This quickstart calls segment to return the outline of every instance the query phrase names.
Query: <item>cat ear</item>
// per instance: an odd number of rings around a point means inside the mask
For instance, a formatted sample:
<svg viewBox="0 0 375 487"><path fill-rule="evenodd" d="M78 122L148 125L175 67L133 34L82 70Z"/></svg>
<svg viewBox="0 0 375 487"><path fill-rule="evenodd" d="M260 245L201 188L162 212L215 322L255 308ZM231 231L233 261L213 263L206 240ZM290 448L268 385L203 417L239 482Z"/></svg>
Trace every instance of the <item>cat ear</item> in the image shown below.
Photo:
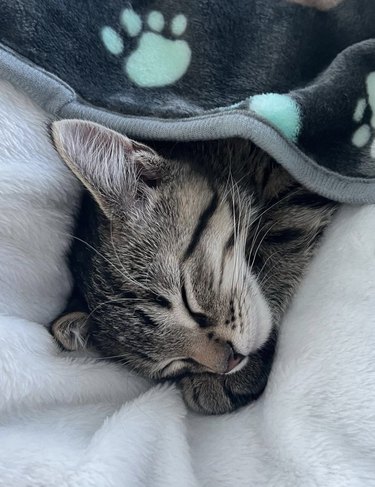
<svg viewBox="0 0 375 487"><path fill-rule="evenodd" d="M125 204L129 204L144 201L158 181L159 163L160 159L154 151L145 145L132 141L125 136L93 122L77 120L63 120L52 123L52 135L56 148L60 155L68 166L90 192L104 213L110 218L114 210Z"/></svg>
<svg viewBox="0 0 375 487"><path fill-rule="evenodd" d="M89 319L89 315L84 312L76 311L78 312L71 312L61 316L52 323L51 332L58 343L65 349L70 351L74 351L86 348L87 340L88 342Z"/></svg>

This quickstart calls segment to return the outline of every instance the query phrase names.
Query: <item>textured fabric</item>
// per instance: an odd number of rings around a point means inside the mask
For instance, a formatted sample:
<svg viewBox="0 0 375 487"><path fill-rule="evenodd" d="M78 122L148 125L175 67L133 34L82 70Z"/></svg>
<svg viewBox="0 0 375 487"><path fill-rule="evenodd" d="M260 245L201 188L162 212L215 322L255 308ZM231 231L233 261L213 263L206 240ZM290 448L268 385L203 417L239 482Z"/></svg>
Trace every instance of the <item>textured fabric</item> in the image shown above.
<svg viewBox="0 0 375 487"><path fill-rule="evenodd" d="M121 0L80 2L73 0L43 2L39 0L2 0L0 7L0 37L3 47L0 58L0 66L13 58L0 72L0 76L9 77L37 98L44 108L58 116L87 116L139 138L153 137L173 140L237 136L255 138L252 121L256 122L259 146L273 154L279 162L293 172L288 159L298 159L301 168L294 168L294 176L312 189L340 201L361 203L375 201L375 7L373 0L304 0L298 1L276 0L223 1L193 0L189 2L164 0L134 0L131 5ZM192 123L203 116L209 121L202 132L202 125ZM289 143L288 152L283 151L280 135ZM248 120L243 131L238 129L244 117ZM56 83L54 91L47 89L52 78ZM174 120L174 124L164 125L162 120ZM24 68L16 67L21 58Z"/></svg>
<svg viewBox="0 0 375 487"><path fill-rule="evenodd" d="M344 207L327 230L319 250L282 324L273 370L265 393L257 402L229 415L205 417L187 411L179 392L173 387L155 387L124 369L105 361L61 352L44 326L60 312L70 291L69 273L64 262L64 256L71 241L74 209L79 199L80 190L50 144L46 127L50 118L8 83L0 82L0 169L0 469L0 487L231 487L235 485L267 487L375 487L375 424L374 419L375 383L375 241L375 207ZM50 80L49 93L53 93L54 80Z"/></svg>

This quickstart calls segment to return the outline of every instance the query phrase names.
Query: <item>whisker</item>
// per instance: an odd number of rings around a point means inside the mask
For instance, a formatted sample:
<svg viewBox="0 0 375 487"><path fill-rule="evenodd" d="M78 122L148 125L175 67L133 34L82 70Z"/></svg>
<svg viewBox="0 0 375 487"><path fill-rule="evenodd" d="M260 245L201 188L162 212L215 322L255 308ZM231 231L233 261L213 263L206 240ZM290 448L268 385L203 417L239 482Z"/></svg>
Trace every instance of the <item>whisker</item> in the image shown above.
<svg viewBox="0 0 375 487"><path fill-rule="evenodd" d="M131 283L135 286L147 291L150 289L138 281L136 281L131 277L125 273L125 270L120 269L104 255L94 247L86 241L74 235L70 234L66 232L59 232L61 235L69 237L80 242L85 245L92 250L98 255L102 258L115 270L126 280Z"/></svg>
<svg viewBox="0 0 375 487"><path fill-rule="evenodd" d="M278 222L277 221L270 225L269 227L262 237L254 253L253 259L250 268L250 272L252 272L255 261L261 245L266 237L272 229Z"/></svg>
<svg viewBox="0 0 375 487"><path fill-rule="evenodd" d="M286 199L291 197L292 196L293 196L299 192L304 191L304 189L302 188L297 188L296 190L291 192L287 194L283 197L268 207L262 212L258 215L257 214L257 218L252 222L254 224L255 222L269 211L282 202Z"/></svg>
<svg viewBox="0 0 375 487"><path fill-rule="evenodd" d="M88 315L87 319L89 319L96 311L102 307L111 303L118 303L127 302L132 301L130 302L139 301L144 301L140 298L116 298L112 299L109 299L97 305Z"/></svg>
<svg viewBox="0 0 375 487"><path fill-rule="evenodd" d="M269 273L272 270L276 267L277 263L276 263L269 269L267 271L264 276L263 275L261 280L260 281L261 275L266 265L271 258L276 254L280 253L280 251L278 249L271 254L269 255L263 264L258 274L258 283L261 288L264 284L265 278Z"/></svg>

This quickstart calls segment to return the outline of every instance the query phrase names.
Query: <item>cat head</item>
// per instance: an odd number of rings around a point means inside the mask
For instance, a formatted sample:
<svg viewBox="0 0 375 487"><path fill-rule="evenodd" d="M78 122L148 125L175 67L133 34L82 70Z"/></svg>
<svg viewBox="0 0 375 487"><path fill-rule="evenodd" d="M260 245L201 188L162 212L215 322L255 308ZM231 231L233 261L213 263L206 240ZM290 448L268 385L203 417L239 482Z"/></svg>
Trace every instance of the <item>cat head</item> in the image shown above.
<svg viewBox="0 0 375 487"><path fill-rule="evenodd" d="M272 330L272 313L251 266L247 249L250 220L257 212L251 198L229 183L227 177L217 180L209 175L209 168L161 157L149 147L94 123L76 120L66 120L53 123L53 140L62 158L88 191L95 204L82 222L82 242L76 241L78 257L74 264L80 287L88 306L89 321L81 320L97 348L106 356L116 356L142 374L155 378L168 378L191 372L230 373L244 367L249 356L265 344Z"/></svg>

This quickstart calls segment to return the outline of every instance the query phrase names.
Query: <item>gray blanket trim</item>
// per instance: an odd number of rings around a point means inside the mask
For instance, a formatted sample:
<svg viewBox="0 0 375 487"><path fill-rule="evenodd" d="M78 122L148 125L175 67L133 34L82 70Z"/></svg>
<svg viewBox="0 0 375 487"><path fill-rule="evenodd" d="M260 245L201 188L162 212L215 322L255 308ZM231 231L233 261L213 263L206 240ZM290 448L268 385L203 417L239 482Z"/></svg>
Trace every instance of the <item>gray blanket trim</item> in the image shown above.
<svg viewBox="0 0 375 487"><path fill-rule="evenodd" d="M375 178L370 179L351 177L340 175L320 166L304 154L295 146L285 140L276 130L261 119L255 117L244 111L226 111L181 119L165 119L119 115L87 104L63 81L31 63L0 43L0 78L7 80L26 93L42 108L56 118L76 118L92 120L135 138L155 140L177 140L181 141L208 140L235 137L249 139L268 153L281 164L301 183L313 191L343 203L356 204L375 204Z"/></svg>

